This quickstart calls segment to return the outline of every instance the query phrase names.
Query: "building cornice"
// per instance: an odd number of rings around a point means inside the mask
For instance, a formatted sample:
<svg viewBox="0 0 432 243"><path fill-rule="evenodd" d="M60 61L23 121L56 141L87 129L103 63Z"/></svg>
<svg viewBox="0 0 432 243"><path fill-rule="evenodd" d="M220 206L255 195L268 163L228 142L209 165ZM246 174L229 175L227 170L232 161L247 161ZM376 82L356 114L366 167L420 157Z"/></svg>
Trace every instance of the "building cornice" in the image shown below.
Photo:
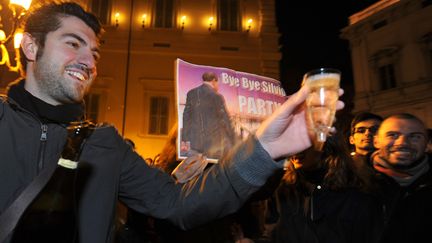
<svg viewBox="0 0 432 243"><path fill-rule="evenodd" d="M399 0L382 0L378 2L359 12L354 14L349 17L349 24L352 25L377 13L390 6L399 2L401 1Z"/></svg>

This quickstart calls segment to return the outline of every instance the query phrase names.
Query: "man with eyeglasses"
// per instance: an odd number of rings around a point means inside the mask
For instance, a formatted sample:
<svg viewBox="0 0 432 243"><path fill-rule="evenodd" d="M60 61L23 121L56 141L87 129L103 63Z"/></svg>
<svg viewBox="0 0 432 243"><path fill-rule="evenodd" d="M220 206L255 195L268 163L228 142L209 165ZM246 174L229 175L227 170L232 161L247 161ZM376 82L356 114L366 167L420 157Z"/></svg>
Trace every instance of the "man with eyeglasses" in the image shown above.
<svg viewBox="0 0 432 243"><path fill-rule="evenodd" d="M356 115L353 119L351 123L351 135L349 139L350 143L354 146L356 155L357 154L365 156L375 150L373 143L373 138L377 131L379 126L383 119L382 117L373 113L367 112L363 112Z"/></svg>
<svg viewBox="0 0 432 243"><path fill-rule="evenodd" d="M431 240L430 225L432 218L432 173L431 169L432 156L425 152L428 140L427 130L425 124L418 118L410 114L404 113L390 116L383 121L380 126L374 141L375 146L377 150L371 155L371 160L374 168L377 173L377 179L381 187L378 195L383 199L383 203L385 228L382 240L381 242L423 242Z"/></svg>
<svg viewBox="0 0 432 243"><path fill-rule="evenodd" d="M373 139L383 119L382 117L373 113L367 112L363 112L357 114L353 119L351 123L351 134L349 138L349 142L354 148L353 159L357 162L361 164L365 163L369 160L368 157L375 149L373 142Z"/></svg>

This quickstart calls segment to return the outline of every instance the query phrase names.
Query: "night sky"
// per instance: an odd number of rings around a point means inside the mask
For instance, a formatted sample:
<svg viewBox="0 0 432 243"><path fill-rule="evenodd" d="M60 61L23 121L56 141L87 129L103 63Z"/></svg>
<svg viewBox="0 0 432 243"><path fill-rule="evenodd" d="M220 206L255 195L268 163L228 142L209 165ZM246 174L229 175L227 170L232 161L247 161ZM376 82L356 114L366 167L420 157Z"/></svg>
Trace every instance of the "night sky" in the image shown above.
<svg viewBox="0 0 432 243"><path fill-rule="evenodd" d="M276 0L277 18L277 23L281 34L280 43L282 47L281 74L280 80L288 94L295 92L300 86L301 80L304 73L312 69L323 67L331 67L336 68L342 71L342 76L341 85L345 90L344 99L352 100L353 94L351 59L349 48L349 42L340 38L341 30L348 25L348 17L355 13L360 11L378 1L376 0L344 0L338 1L330 0L326 1L318 0ZM352 104L347 103L349 109Z"/></svg>

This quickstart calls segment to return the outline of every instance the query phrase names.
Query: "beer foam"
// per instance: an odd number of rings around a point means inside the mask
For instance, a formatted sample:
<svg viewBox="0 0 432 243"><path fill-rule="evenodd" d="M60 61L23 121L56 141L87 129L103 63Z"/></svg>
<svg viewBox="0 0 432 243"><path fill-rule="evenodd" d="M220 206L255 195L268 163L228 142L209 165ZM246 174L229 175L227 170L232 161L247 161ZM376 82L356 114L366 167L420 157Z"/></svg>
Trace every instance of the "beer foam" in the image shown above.
<svg viewBox="0 0 432 243"><path fill-rule="evenodd" d="M320 73L307 77L306 81L309 82L321 79L328 79L339 80L340 78L340 74L334 73Z"/></svg>

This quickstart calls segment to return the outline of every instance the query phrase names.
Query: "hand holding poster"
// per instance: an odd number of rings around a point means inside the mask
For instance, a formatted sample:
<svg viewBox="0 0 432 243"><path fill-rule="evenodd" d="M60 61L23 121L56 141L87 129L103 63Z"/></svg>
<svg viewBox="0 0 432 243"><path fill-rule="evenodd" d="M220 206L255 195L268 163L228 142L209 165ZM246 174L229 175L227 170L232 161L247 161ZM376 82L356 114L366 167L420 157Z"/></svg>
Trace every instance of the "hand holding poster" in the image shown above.
<svg viewBox="0 0 432 243"><path fill-rule="evenodd" d="M254 132L261 122L286 100L286 95L279 81L271 78L224 68L191 64L177 58L176 65L176 92L178 108L178 119L179 123L177 151L179 151L179 160L198 154L204 154L207 158L216 160L233 147L237 139L245 139L249 134Z"/></svg>

